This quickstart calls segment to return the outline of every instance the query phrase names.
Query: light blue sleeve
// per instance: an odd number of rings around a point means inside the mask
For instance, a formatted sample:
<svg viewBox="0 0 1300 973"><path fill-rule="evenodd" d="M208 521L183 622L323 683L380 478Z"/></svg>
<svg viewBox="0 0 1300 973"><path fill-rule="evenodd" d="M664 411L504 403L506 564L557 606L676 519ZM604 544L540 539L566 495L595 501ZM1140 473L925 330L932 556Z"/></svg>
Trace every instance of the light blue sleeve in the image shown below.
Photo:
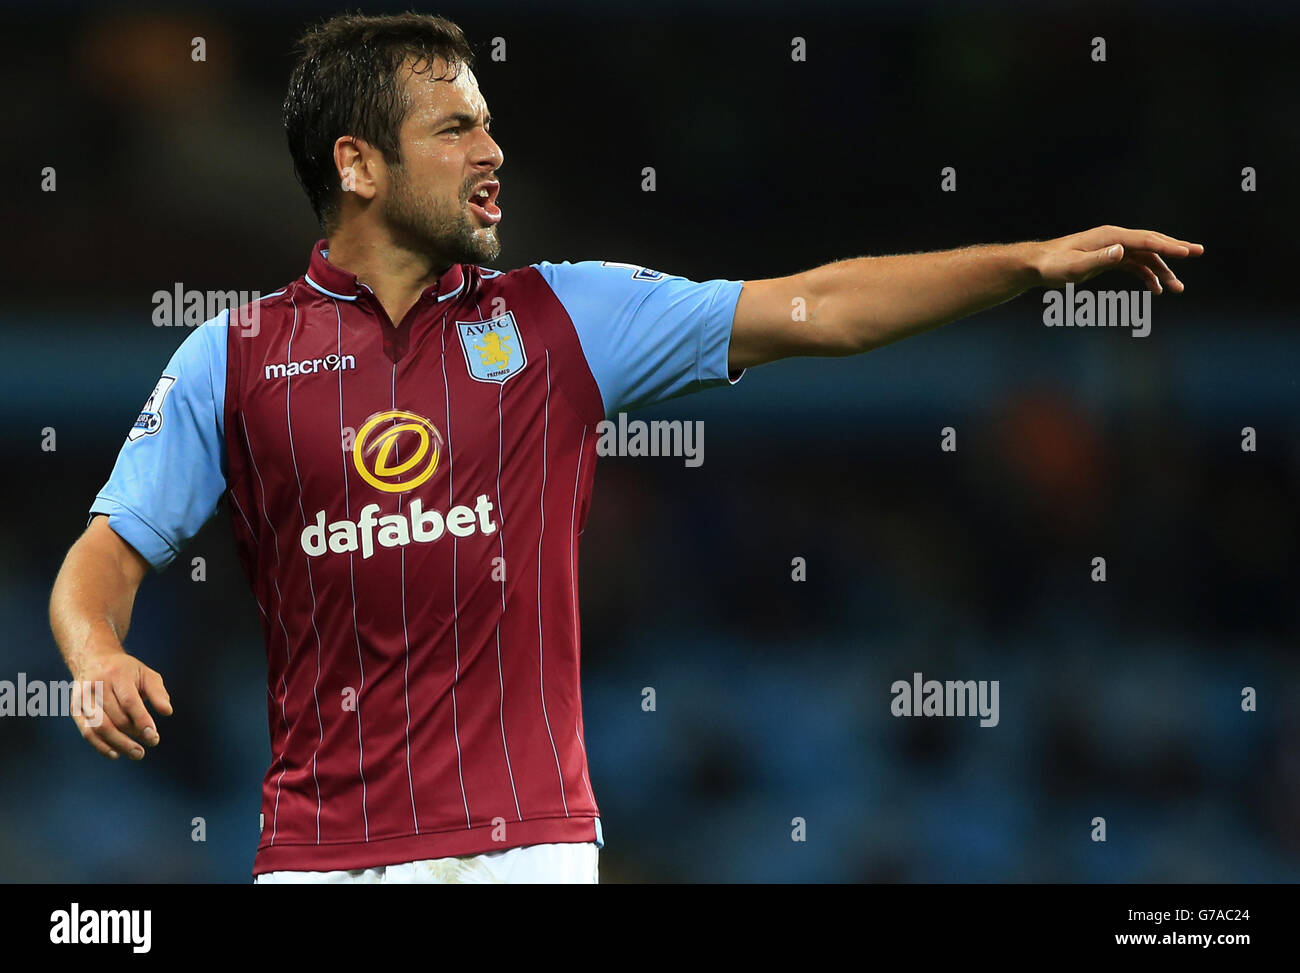
<svg viewBox="0 0 1300 973"><path fill-rule="evenodd" d="M215 512L226 487L224 427L228 311L195 329L176 350L128 434L109 478L97 495L89 513L109 515L109 526L161 572Z"/></svg>
<svg viewBox="0 0 1300 973"><path fill-rule="evenodd" d="M631 264L593 261L555 263L534 263L571 318L608 416L716 385L736 383L744 372L729 374L727 362L734 312L744 282L727 280L696 282Z"/></svg>

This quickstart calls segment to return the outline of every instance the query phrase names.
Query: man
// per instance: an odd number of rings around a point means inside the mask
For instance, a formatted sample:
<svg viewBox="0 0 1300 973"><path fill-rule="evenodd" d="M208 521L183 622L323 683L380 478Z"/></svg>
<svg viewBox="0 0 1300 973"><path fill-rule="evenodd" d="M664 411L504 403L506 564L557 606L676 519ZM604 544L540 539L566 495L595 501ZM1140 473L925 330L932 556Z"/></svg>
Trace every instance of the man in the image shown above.
<svg viewBox="0 0 1300 973"><path fill-rule="evenodd" d="M135 592L149 569L162 570L228 496L239 557L259 606L267 654L272 761L263 783L263 829L254 869L258 881L596 881L602 827L587 770L579 684L578 544L591 494L598 423L608 415L739 378L746 368L794 355L854 355L1008 300L1029 287L1083 281L1111 267L1135 272L1155 292L1184 289L1162 258L1198 255L1203 247L1154 232L1106 226L1056 240L844 261L778 280L697 282L624 263L538 263L505 274L482 266L498 257L500 151L461 30L437 16L336 17L307 34L290 82L284 121L297 172L324 230L302 278L251 306L210 321L183 341L146 404L60 573L51 596L51 627L74 678L106 687L102 722L76 715L84 737L104 755L139 758L160 740L151 710L172 712L162 677L123 649Z"/></svg>

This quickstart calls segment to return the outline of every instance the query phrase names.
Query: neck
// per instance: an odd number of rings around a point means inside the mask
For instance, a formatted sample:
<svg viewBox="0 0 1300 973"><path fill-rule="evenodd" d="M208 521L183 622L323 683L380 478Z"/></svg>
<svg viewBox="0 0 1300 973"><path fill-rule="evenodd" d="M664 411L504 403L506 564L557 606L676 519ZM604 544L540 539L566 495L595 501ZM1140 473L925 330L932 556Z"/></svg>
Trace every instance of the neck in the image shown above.
<svg viewBox="0 0 1300 973"><path fill-rule="evenodd" d="M385 234L360 233L355 230L339 227L329 237L329 263L354 275L372 289L394 326L398 326L426 288L436 283L449 267L449 263L434 255L409 249Z"/></svg>

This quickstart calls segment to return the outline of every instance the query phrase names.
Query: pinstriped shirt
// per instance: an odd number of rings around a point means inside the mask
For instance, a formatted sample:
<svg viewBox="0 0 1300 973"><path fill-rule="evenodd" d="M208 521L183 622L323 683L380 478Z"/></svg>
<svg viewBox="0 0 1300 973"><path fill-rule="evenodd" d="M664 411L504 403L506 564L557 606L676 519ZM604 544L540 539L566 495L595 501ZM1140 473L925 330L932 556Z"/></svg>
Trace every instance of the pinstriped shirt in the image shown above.
<svg viewBox="0 0 1300 973"><path fill-rule="evenodd" d="M740 281L693 281L622 263L538 263L506 273L453 264L396 325L365 283L329 261L325 240L314 245L307 272L282 290L198 327L176 351L123 445L113 472L91 508L161 571L227 498L239 559L258 606L266 652L271 763L263 781L262 830L254 871L355 869L550 842L604 842L588 768L580 695L579 543L592 493L598 424L613 413L729 381L726 356Z"/></svg>

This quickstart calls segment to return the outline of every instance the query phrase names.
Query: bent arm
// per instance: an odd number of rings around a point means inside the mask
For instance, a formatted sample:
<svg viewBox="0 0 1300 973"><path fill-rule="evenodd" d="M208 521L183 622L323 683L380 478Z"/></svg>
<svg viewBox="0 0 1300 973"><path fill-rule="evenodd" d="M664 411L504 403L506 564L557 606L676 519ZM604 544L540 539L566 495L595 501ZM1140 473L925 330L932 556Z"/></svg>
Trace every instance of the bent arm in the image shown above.
<svg viewBox="0 0 1300 973"><path fill-rule="evenodd" d="M146 699L164 715L172 714L170 699L160 675L126 652L122 644L128 629L136 593L149 568L148 562L110 528L107 516L95 516L68 553L53 586L50 603L50 626L76 687L90 686L93 705L80 693L73 694L77 703L71 715L83 737L100 753L114 759L123 753L136 761L145 757L143 745L156 746L161 740L145 703Z"/></svg>
<svg viewBox="0 0 1300 973"><path fill-rule="evenodd" d="M93 659L112 652L124 652L122 645L129 627L136 593L149 568L147 561L110 528L107 516L97 515L69 551L54 583L50 603L50 623L57 645L74 678Z"/></svg>
<svg viewBox="0 0 1300 973"><path fill-rule="evenodd" d="M87 684L103 688L103 712L72 714L84 737L100 752L111 757L123 753L140 760L145 752L135 741L156 746L159 737L144 698L166 716L173 711L161 677L123 648L138 587L149 570L162 570L213 514L225 489L224 408L229 312L224 311L191 333L174 353L119 450L113 472L91 505L92 520L65 558L50 596L50 624L59 649L74 678L74 688Z"/></svg>

